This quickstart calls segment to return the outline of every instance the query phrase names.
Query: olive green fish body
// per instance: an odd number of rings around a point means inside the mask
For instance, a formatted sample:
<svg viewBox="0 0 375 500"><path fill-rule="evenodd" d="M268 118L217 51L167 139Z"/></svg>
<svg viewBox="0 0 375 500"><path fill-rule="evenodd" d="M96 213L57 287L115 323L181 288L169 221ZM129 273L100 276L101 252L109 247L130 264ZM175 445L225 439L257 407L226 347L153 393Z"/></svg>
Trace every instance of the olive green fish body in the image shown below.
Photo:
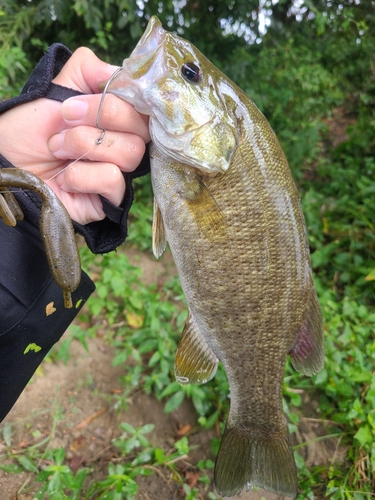
<svg viewBox="0 0 375 500"><path fill-rule="evenodd" d="M156 201L161 210L166 236L174 257L196 332L204 337L210 349L223 364L230 384L231 408L227 428L240 426L244 435L250 428L246 454L240 458L241 447L237 444L220 450L215 477L219 492L228 496L239 493L244 485L255 484L280 494L296 496L296 471L289 442L288 429L282 406L282 385L287 354L293 349L304 321L309 300L317 301L312 282L303 218L298 197L285 160L276 141L274 147L279 159L274 171L262 171L255 153L244 134L229 170L212 178L205 177L186 166L182 166L155 151L152 152L152 180ZM228 488L221 483L230 483L234 477L227 479L225 471L231 448L236 462L246 461L246 456L254 454L259 461L260 474L255 474L256 462L251 472L234 470L241 476L233 487ZM272 466L273 474L279 473L287 483L274 485L269 479L260 475L270 473L270 466L265 458L269 442L280 443L279 462ZM184 179L188 170L191 177L195 178L197 199L189 200L192 187ZM184 384L184 358L179 360L177 355L177 378ZM258 450L252 449L251 439L254 434L259 435ZM245 150L248 162L242 163ZM262 452L259 445L263 440L265 444ZM214 374L207 373L206 381ZM201 360L194 367L199 370ZM284 168L286 176L279 175ZM198 208L200 197L203 207ZM188 186L186 196L183 186ZM275 140L271 130L270 139Z"/></svg>
<svg viewBox="0 0 375 500"><path fill-rule="evenodd" d="M308 375L319 371L323 364L322 320L313 283L304 220L298 195L285 157L275 135L264 117L243 92L221 73L191 44L163 30L156 18L152 18L146 31L130 58L124 61L123 73L108 89L150 116L150 130L154 145L150 149L152 182L155 198L153 233L154 254L159 256L169 242L189 308L189 316L176 354L175 373L179 383L203 383L214 377L219 359L223 363L230 385L231 408L215 467L215 482L218 492L225 496L232 496L255 485L283 495L295 497L298 489L296 471L286 419L282 407L282 386L286 358L290 353L294 367Z"/></svg>

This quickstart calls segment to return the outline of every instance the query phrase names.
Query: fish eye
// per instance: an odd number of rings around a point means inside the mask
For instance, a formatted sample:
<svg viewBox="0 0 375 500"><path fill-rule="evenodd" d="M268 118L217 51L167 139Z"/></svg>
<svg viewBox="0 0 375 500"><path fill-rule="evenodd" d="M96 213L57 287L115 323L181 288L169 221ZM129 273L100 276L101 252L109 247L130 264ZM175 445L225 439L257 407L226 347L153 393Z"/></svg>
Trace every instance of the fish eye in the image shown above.
<svg viewBox="0 0 375 500"><path fill-rule="evenodd" d="M201 79L201 74L200 69L195 63L191 62L187 62L182 65L181 69L181 73L184 79L190 83L198 83Z"/></svg>

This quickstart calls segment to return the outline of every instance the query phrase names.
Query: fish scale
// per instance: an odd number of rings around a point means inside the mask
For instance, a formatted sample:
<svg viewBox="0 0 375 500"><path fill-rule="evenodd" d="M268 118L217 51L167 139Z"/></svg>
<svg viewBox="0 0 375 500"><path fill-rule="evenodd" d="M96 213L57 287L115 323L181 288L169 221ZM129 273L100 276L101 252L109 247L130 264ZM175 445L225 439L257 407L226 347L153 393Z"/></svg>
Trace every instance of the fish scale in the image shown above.
<svg viewBox="0 0 375 500"><path fill-rule="evenodd" d="M154 143L150 146L151 174L154 196L153 246L155 255L159 258L168 242L175 261L189 309L189 315L176 353L175 374L180 383L204 383L214 377L219 359L223 364L229 382L231 403L226 427L215 464L214 479L218 494L232 496L255 485L278 494L295 497L298 491L296 468L290 441L287 422L282 406L282 388L286 357L290 354L293 366L308 376L321 370L324 358L322 318L313 282L304 221L299 199L286 158L274 133L265 118L241 90L215 67L189 42L163 30L159 20L153 17L140 41L129 58L124 61L122 70L109 85L108 90L133 105L140 112L150 115L150 133Z"/></svg>

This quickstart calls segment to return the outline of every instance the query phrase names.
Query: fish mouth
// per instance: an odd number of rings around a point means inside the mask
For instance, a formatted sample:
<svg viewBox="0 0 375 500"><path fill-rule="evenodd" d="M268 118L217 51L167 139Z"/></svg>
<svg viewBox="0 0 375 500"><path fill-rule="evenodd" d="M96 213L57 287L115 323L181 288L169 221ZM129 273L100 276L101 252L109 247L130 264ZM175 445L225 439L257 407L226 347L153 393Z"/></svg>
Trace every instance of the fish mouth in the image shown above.
<svg viewBox="0 0 375 500"><path fill-rule="evenodd" d="M163 42L166 36L166 32L163 28L161 23L157 16L152 16L149 21L145 31L139 41L132 53L130 57L141 57L147 54L152 52L154 53L157 49Z"/></svg>
<svg viewBox="0 0 375 500"><path fill-rule="evenodd" d="M158 75L163 74L164 70L163 52L162 48L167 33L163 28L161 23L157 16L152 16L149 21L146 29L135 48L129 57L123 61L122 69L110 82L108 86L107 91L117 96L135 106L138 111L145 113L145 109L138 109L144 107L141 103L140 94L142 90L148 87L157 80Z"/></svg>

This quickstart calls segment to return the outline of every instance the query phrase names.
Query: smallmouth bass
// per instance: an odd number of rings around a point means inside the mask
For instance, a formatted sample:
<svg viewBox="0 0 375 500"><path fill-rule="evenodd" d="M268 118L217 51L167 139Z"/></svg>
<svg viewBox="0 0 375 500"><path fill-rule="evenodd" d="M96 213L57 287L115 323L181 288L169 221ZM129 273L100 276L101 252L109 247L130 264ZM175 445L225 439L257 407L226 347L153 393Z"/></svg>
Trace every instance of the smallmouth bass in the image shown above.
<svg viewBox="0 0 375 500"><path fill-rule="evenodd" d="M124 60L122 71L109 83L108 91L133 105L140 112L150 116L151 149L151 175L154 194L153 248L156 258L162 254L168 241L176 264L189 309L189 314L176 355L175 374L180 383L204 383L214 377L219 359L223 363L230 386L231 407L215 466L214 481L218 493L224 496L235 496L245 487L249 489L254 485L278 494L293 497L298 493L297 473L286 420L282 406L282 386L286 359L289 354L295 369L307 375L318 373L323 368L324 356L322 316L313 283L305 225L299 198L287 161L276 137L265 118L244 93L209 61L190 43L164 30L156 17L152 17L145 32L129 58Z"/></svg>

